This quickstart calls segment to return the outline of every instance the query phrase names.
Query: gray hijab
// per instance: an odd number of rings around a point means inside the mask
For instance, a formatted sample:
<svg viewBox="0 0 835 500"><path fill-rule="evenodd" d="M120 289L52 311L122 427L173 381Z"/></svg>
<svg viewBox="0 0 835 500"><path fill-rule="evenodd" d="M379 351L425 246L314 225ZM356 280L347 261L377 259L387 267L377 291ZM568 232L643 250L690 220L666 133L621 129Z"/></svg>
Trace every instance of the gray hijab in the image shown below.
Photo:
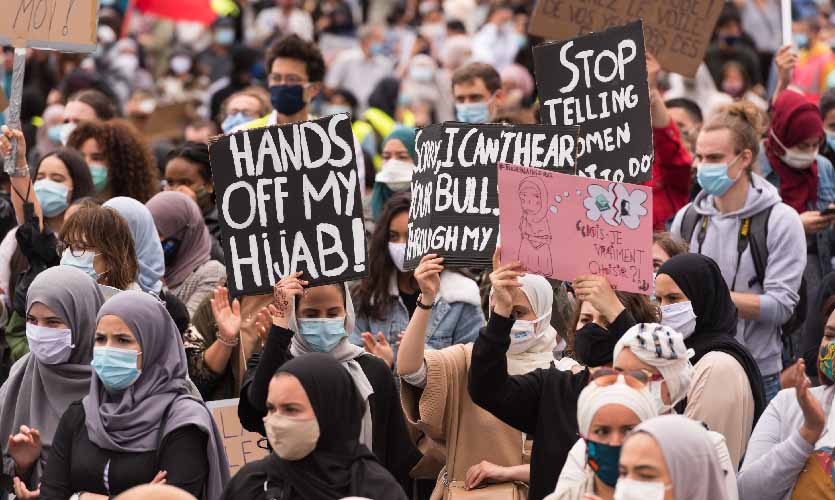
<svg viewBox="0 0 835 500"><path fill-rule="evenodd" d="M0 432L3 456L3 473L14 475L14 462L8 454L7 436L17 433L22 424L39 430L43 446L41 460L37 462L34 470L33 482L37 482L60 419L70 404L81 399L88 393L92 371L90 364L92 357L97 312L105 301L95 282L83 272L73 267L57 266L48 269L39 274L30 285L27 296L27 312L35 302L45 305L69 327L72 333L73 352L66 363L55 365L42 364L30 352L14 364L9 377L0 389Z"/></svg>
<svg viewBox="0 0 835 500"><path fill-rule="evenodd" d="M355 313L350 291L347 283L329 286L338 286L343 288L346 315L345 324L346 335L333 350L329 352L337 361L341 362L353 379L362 398L366 404L366 408L361 425L360 442L372 450L372 436L373 430L369 399L373 392L373 387L356 359L366 354L364 349L349 342L348 337L353 331L355 327ZM295 333L291 342L291 353L295 358L315 351L307 344L299 333L299 328L295 312L295 303L292 303L289 321L289 329Z"/></svg>
<svg viewBox="0 0 835 500"><path fill-rule="evenodd" d="M654 437L662 451L674 485L674 500L725 500L729 498L725 482L725 478L716 449L712 442L706 429L699 423L681 415L666 415L647 420L636 427L632 433L644 432Z"/></svg>
<svg viewBox="0 0 835 500"><path fill-rule="evenodd" d="M188 425L194 425L208 435L207 454L210 470L205 491L209 500L218 499L229 477L229 469L221 438L211 415L205 404L189 395L187 387L187 361L180 334L164 305L150 294L138 291L124 291L114 296L100 310L98 320L105 316L113 315L125 322L141 346L143 366L141 374L134 384L124 391L108 392L97 377L92 377L88 395L83 399L88 437L95 445L108 450L120 452L145 452L157 450L159 444L168 433Z"/></svg>

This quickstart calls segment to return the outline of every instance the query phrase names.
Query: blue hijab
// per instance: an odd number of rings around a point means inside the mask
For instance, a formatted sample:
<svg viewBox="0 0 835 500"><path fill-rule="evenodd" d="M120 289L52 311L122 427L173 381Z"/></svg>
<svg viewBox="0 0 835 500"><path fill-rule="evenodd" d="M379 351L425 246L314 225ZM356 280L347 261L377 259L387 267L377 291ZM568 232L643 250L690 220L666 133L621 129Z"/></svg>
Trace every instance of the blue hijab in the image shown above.
<svg viewBox="0 0 835 500"><path fill-rule="evenodd" d="M138 201L128 197L117 197L109 200L102 206L114 209L127 221L134 240L135 250L139 268L138 283L142 290L147 292L160 293L162 286L161 279L165 272L164 255L154 220L148 208Z"/></svg>

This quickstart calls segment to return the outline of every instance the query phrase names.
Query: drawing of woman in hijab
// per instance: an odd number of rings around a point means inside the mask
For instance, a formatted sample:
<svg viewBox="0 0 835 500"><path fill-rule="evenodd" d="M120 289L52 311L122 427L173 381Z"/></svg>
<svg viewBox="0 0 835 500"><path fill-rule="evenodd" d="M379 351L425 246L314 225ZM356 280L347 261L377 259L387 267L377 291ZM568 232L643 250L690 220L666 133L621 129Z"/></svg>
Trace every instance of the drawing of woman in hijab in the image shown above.
<svg viewBox="0 0 835 500"><path fill-rule="evenodd" d="M543 181L536 177L527 177L520 182L518 188L519 197L522 209L522 215L519 228L521 241L518 256L519 260L525 264L529 272L547 277L552 276L552 264L550 242L552 237L546 216L548 212L548 194L547 189Z"/></svg>

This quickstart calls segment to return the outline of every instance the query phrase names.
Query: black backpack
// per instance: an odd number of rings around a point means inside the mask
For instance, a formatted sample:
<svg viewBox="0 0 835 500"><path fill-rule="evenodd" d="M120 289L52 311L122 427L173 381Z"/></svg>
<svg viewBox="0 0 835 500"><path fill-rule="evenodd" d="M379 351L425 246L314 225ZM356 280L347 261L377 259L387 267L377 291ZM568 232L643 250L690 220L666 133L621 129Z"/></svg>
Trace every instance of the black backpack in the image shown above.
<svg viewBox="0 0 835 500"><path fill-rule="evenodd" d="M743 253L750 245L751 255L755 270L755 276L748 284L749 288L758 282L763 288L769 253L767 244L768 228L768 223L773 206L757 213L753 216L742 220L738 236L738 247L737 268L739 267ZM709 218L697 213L694 206L690 204L683 215L680 230L681 238L689 244L692 240L693 233L698 228L696 253L701 254L701 247L704 241L708 224ZM791 316L781 327L784 336L790 336L805 323L807 304L806 281L804 276L798 291L799 300ZM730 287L733 291L736 278Z"/></svg>

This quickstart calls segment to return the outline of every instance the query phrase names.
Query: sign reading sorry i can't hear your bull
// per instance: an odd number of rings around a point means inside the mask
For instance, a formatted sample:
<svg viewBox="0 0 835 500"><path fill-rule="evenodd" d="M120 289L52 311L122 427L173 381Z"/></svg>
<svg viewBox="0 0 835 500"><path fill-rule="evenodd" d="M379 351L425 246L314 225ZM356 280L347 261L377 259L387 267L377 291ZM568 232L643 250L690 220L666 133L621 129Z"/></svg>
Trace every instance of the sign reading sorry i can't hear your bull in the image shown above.
<svg viewBox="0 0 835 500"><path fill-rule="evenodd" d="M291 273L301 270L311 286L348 281L367 276L367 254L360 189L350 116L345 113L311 121L243 131L216 139L210 147L211 163L222 229L229 286L235 296L270 292L276 281Z"/></svg>

